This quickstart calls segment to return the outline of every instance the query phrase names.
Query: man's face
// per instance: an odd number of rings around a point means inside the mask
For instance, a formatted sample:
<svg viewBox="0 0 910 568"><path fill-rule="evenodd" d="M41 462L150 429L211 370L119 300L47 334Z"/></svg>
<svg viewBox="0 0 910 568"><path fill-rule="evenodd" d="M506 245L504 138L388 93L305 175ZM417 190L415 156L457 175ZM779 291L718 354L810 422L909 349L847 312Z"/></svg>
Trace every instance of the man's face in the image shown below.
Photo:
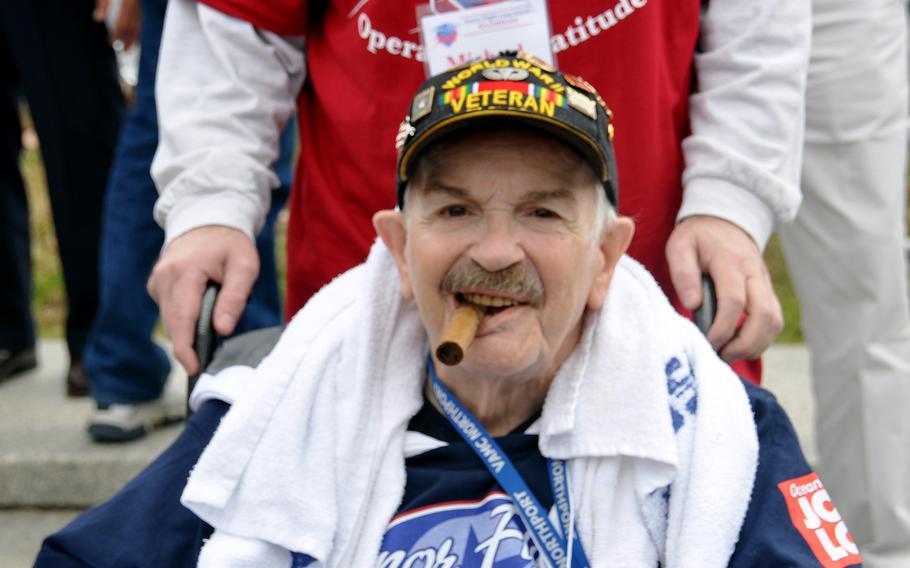
<svg viewBox="0 0 910 568"><path fill-rule="evenodd" d="M578 341L586 308L598 309L602 306L613 267L629 242L631 227L626 235L611 231L604 240L596 224L597 192L602 190L588 167L566 144L544 135L521 129L470 134L451 140L424 159L407 194L404 214L386 212L392 221L384 224L381 213L374 219L381 236L396 256L405 296L414 298L432 345L436 344L456 307L465 303L480 305L487 312L458 372L503 376L546 375L553 374Z"/></svg>

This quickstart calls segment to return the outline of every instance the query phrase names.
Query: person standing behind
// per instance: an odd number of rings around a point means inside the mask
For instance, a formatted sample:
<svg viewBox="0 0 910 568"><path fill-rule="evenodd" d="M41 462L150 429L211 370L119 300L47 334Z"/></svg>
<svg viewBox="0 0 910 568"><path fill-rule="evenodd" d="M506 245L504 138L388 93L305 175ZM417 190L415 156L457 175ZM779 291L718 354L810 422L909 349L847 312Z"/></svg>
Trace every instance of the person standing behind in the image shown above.
<svg viewBox="0 0 910 568"><path fill-rule="evenodd" d="M147 293L145 283L164 241L164 235L153 219L152 212L157 195L149 170L158 142L158 126L154 92L159 50L167 0L141 0L142 19L140 71L135 100L123 126L111 171L105 204L100 266L101 272L99 309L86 350L85 364L92 379L91 393L97 404L87 430L94 440L104 442L123 442L139 438L153 428L180 420L184 410L183 401L170 401L161 396L171 368L169 356L151 339L159 310ZM264 229L257 239L257 247L261 260L260 276L253 288L251 298L237 327L236 333L281 324L282 308L275 259L274 221L287 200L291 179L295 131L293 119L282 136L281 154L274 168L282 185L272 192L271 206Z"/></svg>
<svg viewBox="0 0 910 568"><path fill-rule="evenodd" d="M384 166L394 160L394 149L384 143L399 128L395 116L407 103L407 92L424 78L423 51L414 14L417 2L262 2L209 0L197 3L182 0L171 3L163 41L159 101L164 135L152 171L161 193L155 216L166 231L167 244L149 282L179 360L193 373L198 364L190 343L205 280L214 279L224 282L215 310L215 329L223 335L233 329L255 274L256 261L251 239L265 215L267 164L276 156L278 124L297 107L301 128L301 164L290 206L288 306L290 315L331 278L362 260L373 238L368 215L391 205L383 190L394 182ZM625 189L619 199L621 213L635 217L639 229L629 253L648 267L668 294L689 310L701 304L701 272L711 273L718 287L718 312L707 337L725 360L756 359L782 328L782 315L760 252L776 223L793 217L799 201L798 178L803 119L802 112L810 26L809 5L790 1L714 0L705 10L702 1L652 2L549 2L553 47L561 65L569 66L602 91L616 115L616 130L624 132L616 151ZM749 315L740 329L736 324L744 310Z"/></svg>
<svg viewBox="0 0 910 568"><path fill-rule="evenodd" d="M811 352L820 474L861 548L867 566L874 568L910 567L910 312L904 251L906 200L908 100L906 4L893 0L813 0L813 38L807 90L806 140L802 176L803 202L795 221L781 227L782 246L800 303L804 333Z"/></svg>
<svg viewBox="0 0 910 568"><path fill-rule="evenodd" d="M125 106L115 60L104 25L92 19L94 0L34 0L0 3L0 47L3 129L4 142L0 166L0 299L0 380L35 366L35 327L31 312L31 281L27 198L18 168L20 130L17 105L17 86L22 86L39 137L61 260L67 300L66 338L70 361L65 390L69 396L88 395L89 381L83 363L84 349L97 306L98 284L98 253L103 195L110 163Z"/></svg>

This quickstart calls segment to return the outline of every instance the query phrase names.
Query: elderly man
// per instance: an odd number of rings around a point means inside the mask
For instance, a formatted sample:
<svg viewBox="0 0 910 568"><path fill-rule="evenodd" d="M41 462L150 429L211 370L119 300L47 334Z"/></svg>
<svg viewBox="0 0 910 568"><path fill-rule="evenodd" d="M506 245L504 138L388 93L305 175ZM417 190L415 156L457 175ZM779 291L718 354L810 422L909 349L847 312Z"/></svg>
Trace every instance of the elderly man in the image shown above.
<svg viewBox="0 0 910 568"><path fill-rule="evenodd" d="M290 324L258 368L232 366L202 379L191 401L200 410L172 448L109 503L91 511L46 541L38 565L181 565L197 561L203 566L486 567L523 566L847 566L861 563L857 550L818 478L806 464L787 419L771 395L739 381L692 325L677 315L647 271L624 255L633 234L633 221L614 214L618 186L607 107L591 86L523 54L507 53L430 79L416 95L398 136L398 210L377 212L373 222L380 237L365 264L347 272L317 294Z"/></svg>

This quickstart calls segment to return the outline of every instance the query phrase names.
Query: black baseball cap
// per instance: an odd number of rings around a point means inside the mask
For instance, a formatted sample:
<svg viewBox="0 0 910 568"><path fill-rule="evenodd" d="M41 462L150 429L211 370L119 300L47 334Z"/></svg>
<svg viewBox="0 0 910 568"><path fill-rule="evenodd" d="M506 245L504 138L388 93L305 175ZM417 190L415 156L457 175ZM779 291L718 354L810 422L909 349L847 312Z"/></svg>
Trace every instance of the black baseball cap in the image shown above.
<svg viewBox="0 0 910 568"><path fill-rule="evenodd" d="M575 149L590 166L602 183L609 202L617 207L618 191L615 155L612 143L612 113L594 88L582 79L556 70L538 58L523 52L502 52L498 56L461 65L426 80L412 100L409 114L401 124L396 141L398 153L397 176L397 197L399 207L403 207L405 189L423 151L441 137L467 127L477 128L485 121L498 124L510 122L542 130L561 139Z"/></svg>

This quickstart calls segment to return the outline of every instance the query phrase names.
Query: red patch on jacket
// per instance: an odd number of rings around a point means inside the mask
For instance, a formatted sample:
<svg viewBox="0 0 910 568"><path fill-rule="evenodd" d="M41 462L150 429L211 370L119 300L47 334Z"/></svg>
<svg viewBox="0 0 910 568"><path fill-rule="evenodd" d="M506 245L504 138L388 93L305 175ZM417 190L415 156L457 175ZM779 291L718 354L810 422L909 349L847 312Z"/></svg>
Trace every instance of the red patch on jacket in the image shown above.
<svg viewBox="0 0 910 568"><path fill-rule="evenodd" d="M794 527L799 531L822 566L826 568L840 568L861 563L862 559L857 548L845 524L816 473L780 482L778 486L784 497Z"/></svg>

